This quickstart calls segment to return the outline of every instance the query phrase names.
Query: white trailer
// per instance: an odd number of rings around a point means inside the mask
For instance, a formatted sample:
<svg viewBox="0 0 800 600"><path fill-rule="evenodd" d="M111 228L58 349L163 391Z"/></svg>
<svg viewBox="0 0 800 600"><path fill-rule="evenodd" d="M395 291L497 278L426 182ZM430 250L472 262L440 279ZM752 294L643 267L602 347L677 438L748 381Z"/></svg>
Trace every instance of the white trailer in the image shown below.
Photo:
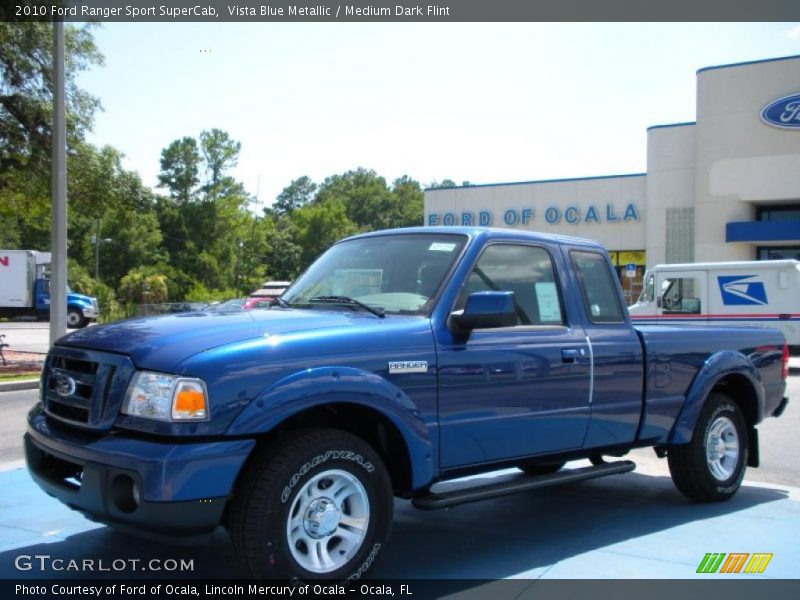
<svg viewBox="0 0 800 600"><path fill-rule="evenodd" d="M628 309L635 323L660 324L670 323L711 325L772 327L782 330L790 346L800 346L800 261L793 260L674 264L657 265L645 273L643 290L637 302Z"/></svg>
<svg viewBox="0 0 800 600"><path fill-rule="evenodd" d="M35 309L35 302L34 285L36 280L42 277L46 267L51 261L51 254L47 252L41 252L30 250L0 250L0 307L18 309Z"/></svg>

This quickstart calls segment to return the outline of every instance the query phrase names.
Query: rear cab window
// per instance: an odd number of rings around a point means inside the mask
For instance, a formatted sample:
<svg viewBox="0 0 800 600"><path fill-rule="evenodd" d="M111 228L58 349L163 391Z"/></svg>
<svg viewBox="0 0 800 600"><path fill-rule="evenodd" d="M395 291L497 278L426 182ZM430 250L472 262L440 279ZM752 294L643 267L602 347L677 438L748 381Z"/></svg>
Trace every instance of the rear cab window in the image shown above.
<svg viewBox="0 0 800 600"><path fill-rule="evenodd" d="M572 250L570 254L571 260L576 273L580 288L585 312L589 320L594 323L610 324L624 322L624 312L621 305L618 291L610 269L604 255L596 252Z"/></svg>

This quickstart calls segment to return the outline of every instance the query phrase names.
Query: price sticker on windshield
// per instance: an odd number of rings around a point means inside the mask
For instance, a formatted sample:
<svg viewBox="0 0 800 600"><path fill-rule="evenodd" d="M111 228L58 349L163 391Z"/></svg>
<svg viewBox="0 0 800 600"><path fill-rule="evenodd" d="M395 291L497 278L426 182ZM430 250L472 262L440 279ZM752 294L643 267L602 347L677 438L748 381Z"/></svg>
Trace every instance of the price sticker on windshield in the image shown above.
<svg viewBox="0 0 800 600"><path fill-rule="evenodd" d="M457 243L451 243L435 242L430 245L429 250L430 251L448 252L452 252L456 247Z"/></svg>

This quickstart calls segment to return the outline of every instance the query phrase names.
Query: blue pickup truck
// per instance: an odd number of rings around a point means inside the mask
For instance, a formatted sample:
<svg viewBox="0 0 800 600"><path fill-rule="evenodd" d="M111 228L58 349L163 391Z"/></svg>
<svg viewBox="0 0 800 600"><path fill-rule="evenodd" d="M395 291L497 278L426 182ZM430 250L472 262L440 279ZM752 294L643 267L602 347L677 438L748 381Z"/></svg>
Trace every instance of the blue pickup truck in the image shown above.
<svg viewBox="0 0 800 600"><path fill-rule="evenodd" d="M388 536L395 497L410 499L419 509L435 509L560 483L628 472L636 465L618 458L633 448L650 447L666 459L678 490L695 501L720 501L735 495L747 466L758 466L757 424L784 411L789 351L779 330L631 325L609 257L600 245L586 240L493 229L427 227L374 232L340 241L323 254L270 308L236 313L195 312L124 321L77 331L59 340L47 357L41 380L41 401L30 411L25 439L27 463L33 478L46 492L90 518L132 533L169 538L199 538L223 524L229 531L238 559L250 577L357 578L369 569ZM519 468L519 476L475 487L431 490L437 482L510 467ZM590 466L561 469L568 460L590 458Z"/></svg>

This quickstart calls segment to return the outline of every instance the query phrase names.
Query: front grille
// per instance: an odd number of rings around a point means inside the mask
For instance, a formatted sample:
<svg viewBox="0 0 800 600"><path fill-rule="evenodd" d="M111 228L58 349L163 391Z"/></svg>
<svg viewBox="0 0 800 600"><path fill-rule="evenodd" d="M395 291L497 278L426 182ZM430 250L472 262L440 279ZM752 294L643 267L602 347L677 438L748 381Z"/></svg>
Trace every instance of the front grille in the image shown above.
<svg viewBox="0 0 800 600"><path fill-rule="evenodd" d="M80 423L88 423L90 415L90 410L68 405L54 400L50 400L48 409L51 414L57 417L67 420Z"/></svg>
<svg viewBox="0 0 800 600"><path fill-rule="evenodd" d="M60 421L86 429L109 429L116 419L127 384L133 372L133 365L127 357L111 354L56 346L52 349L45 362L43 388L43 404L48 415Z"/></svg>

